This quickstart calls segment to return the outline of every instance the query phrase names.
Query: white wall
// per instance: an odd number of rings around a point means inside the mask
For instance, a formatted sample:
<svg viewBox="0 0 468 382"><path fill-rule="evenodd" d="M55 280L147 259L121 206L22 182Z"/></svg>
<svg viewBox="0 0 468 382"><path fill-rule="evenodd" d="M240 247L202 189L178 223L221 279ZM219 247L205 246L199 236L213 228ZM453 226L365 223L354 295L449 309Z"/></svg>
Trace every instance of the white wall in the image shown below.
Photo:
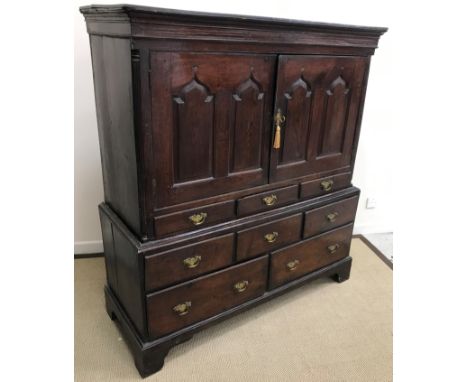
<svg viewBox="0 0 468 382"><path fill-rule="evenodd" d="M141 0L137 1L126 0L126 3L212 12L258 15L306 20L390 27L389 32L383 36L372 62L358 153L353 181L362 191L355 227L356 233L382 232L393 231L392 200L392 157L395 150L393 140L391 103L393 82L391 74L392 62L392 47L404 42L408 37L398 29L399 22L396 18L397 12L390 12L389 6L376 1L345 1L339 2L283 1L256 2L248 0L238 0L234 2L219 2L200 0L196 2L184 0L180 0L176 2L164 0L154 2ZM88 5L90 1L76 1L75 24L75 216L75 253L102 252L101 236L97 206L103 199L102 178L95 111L92 73L89 42L84 19L77 9L81 5ZM365 202L368 197L376 199L376 209L365 209ZM100 4L111 4L116 2L99 0Z"/></svg>
<svg viewBox="0 0 468 382"><path fill-rule="evenodd" d="M91 60L89 42L84 19L78 10L77 4L75 15L75 26L74 43L75 47L74 66L74 122L75 126L74 143L75 154L74 161L74 219L75 253L89 253L102 251L102 241L97 206L103 199L103 190L96 117Z"/></svg>

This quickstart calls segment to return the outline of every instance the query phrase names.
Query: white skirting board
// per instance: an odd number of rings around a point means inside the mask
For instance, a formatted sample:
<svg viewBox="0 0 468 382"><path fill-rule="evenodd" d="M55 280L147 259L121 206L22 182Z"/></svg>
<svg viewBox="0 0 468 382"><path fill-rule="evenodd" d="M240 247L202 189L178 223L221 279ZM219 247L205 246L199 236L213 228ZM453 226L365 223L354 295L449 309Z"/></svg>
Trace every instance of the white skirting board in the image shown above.
<svg viewBox="0 0 468 382"><path fill-rule="evenodd" d="M355 224L354 228L353 229L353 233L354 235L361 234L382 233L393 232L393 228L391 226L383 224L382 225L368 224L370 225L362 224Z"/></svg>
<svg viewBox="0 0 468 382"><path fill-rule="evenodd" d="M103 244L102 240L96 240L94 241L87 241L75 242L74 245L74 254L76 255L98 253L102 253L103 251Z"/></svg>

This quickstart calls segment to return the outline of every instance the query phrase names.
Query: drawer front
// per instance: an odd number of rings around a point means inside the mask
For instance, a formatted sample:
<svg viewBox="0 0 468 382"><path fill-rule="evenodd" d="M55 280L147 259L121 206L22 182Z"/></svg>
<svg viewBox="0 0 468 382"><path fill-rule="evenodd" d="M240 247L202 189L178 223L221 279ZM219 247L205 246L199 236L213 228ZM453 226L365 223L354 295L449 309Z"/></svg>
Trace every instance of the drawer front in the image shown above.
<svg viewBox="0 0 468 382"><path fill-rule="evenodd" d="M187 210L155 218L155 234L156 238L160 238L178 232L192 231L212 224L235 218L235 201L228 201L205 206L195 209Z"/></svg>
<svg viewBox="0 0 468 382"><path fill-rule="evenodd" d="M347 187L351 184L351 173L345 173L347 174L336 175L311 181L301 183L300 197L304 198L322 195Z"/></svg>
<svg viewBox="0 0 468 382"><path fill-rule="evenodd" d="M147 296L148 331L152 338L160 337L217 314L249 300L263 295L266 289L268 265L268 255L260 258L223 270Z"/></svg>
<svg viewBox="0 0 468 382"><path fill-rule="evenodd" d="M302 218L302 214L297 214L292 216L269 223L261 225L238 232L237 239L237 260L242 260L259 255L288 244L292 243L301 239Z"/></svg>
<svg viewBox="0 0 468 382"><path fill-rule="evenodd" d="M348 255L351 241L353 224L349 224L345 226L290 246L272 253L271 258L269 288L271 289L279 286L287 282L319 269L336 261Z"/></svg>
<svg viewBox="0 0 468 382"><path fill-rule="evenodd" d="M227 266L232 263L234 256L234 233L200 242L196 244L159 253L145 258L145 285L147 291L157 289L194 278L203 274L217 270Z"/></svg>
<svg viewBox="0 0 468 382"><path fill-rule="evenodd" d="M329 205L308 211L305 213L304 232L304 238L316 235L345 224L354 221L356 211L358 203L359 197L358 196L333 203Z"/></svg>
<svg viewBox="0 0 468 382"><path fill-rule="evenodd" d="M294 185L274 190L245 197L238 200L237 212L239 216L245 215L268 210L295 202L298 200L298 185Z"/></svg>

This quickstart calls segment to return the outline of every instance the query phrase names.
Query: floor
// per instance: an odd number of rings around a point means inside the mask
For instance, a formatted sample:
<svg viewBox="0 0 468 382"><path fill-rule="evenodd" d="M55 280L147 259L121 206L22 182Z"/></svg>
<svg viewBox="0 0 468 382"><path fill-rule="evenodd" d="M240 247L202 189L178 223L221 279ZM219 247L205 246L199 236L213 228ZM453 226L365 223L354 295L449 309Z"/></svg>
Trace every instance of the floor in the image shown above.
<svg viewBox="0 0 468 382"><path fill-rule="evenodd" d="M388 233L383 233L367 234L363 235L384 254L389 260L393 262L393 231Z"/></svg>
<svg viewBox="0 0 468 382"><path fill-rule="evenodd" d="M352 240L351 251L353 262L350 280L339 284L327 278L315 281L198 333L189 341L173 348L166 358L165 366L158 373L148 377L145 381L218 382L250 381L261 382L345 382L383 382L392 381L392 345L393 341L392 308L392 270L361 240L357 238ZM75 382L142 381L134 365L130 352L116 324L110 320L104 308L103 287L105 283L104 258L75 259Z"/></svg>

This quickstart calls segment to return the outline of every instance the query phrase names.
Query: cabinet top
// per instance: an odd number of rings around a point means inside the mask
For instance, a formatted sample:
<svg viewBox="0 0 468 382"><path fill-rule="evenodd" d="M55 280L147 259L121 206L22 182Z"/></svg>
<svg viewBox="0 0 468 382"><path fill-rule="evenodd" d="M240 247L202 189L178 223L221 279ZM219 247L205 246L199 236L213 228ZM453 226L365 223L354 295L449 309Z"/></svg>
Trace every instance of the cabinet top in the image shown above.
<svg viewBox="0 0 468 382"><path fill-rule="evenodd" d="M362 49L371 54L377 46L379 37L386 32L387 28L326 23L266 17L235 15L189 11L133 5L119 4L121 5L90 5L81 7L80 11L85 17L89 34L110 36L127 37L134 39L160 39L189 40L257 44L283 44L309 46L321 46L344 47L348 49Z"/></svg>
<svg viewBox="0 0 468 382"><path fill-rule="evenodd" d="M279 25L290 25L311 29L330 30L348 32L361 32L366 34L381 35L386 32L389 28L381 27L362 26L308 21L302 20L255 16L192 11L156 7L122 4L114 5L92 5L80 7L80 11L85 15L91 15L114 16L119 14L123 15L125 14L130 16L133 13L152 15L163 17L178 17L187 19L210 20L215 20L224 21L230 23L249 23Z"/></svg>
<svg viewBox="0 0 468 382"><path fill-rule="evenodd" d="M386 32L389 28L328 23L280 18L257 16L252 16L218 13L187 11L174 9L125 4L114 4L110 5L89 5L80 7L80 12L87 17L97 16L100 18L112 18L125 16L130 19L134 16L145 16L166 19L170 18L182 20L204 22L202 21L211 22L215 21L229 24L251 24L277 26L301 27L310 30L332 31L336 32L357 33L376 36L375 35L379 36Z"/></svg>

